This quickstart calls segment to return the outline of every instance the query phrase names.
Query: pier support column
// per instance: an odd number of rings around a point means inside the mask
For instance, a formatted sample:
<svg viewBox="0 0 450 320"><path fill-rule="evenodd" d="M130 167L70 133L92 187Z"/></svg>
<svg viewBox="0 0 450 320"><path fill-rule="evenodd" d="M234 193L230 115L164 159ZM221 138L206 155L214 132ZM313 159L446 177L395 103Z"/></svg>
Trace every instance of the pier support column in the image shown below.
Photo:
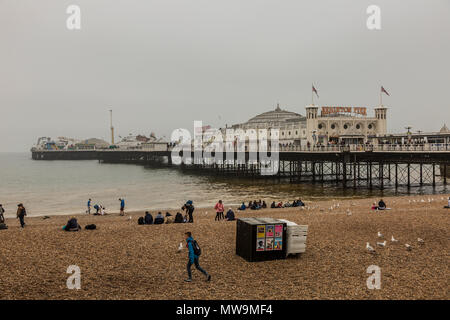
<svg viewBox="0 0 450 320"><path fill-rule="evenodd" d="M423 183L423 165L424 164L420 163L420 184L422 187Z"/></svg>
<svg viewBox="0 0 450 320"><path fill-rule="evenodd" d="M410 163L408 163L407 166L407 186L409 189L411 185L410 180L411 182L410 177Z"/></svg>
<svg viewBox="0 0 450 320"><path fill-rule="evenodd" d="M444 178L443 181L444 185L447 185L447 164L443 164L445 165L443 166L444 172L442 173L441 171L441 175L443 174Z"/></svg>
<svg viewBox="0 0 450 320"><path fill-rule="evenodd" d="M317 163L313 162L311 163L312 177L314 183L316 181L315 172L316 171L315 164Z"/></svg>
<svg viewBox="0 0 450 320"><path fill-rule="evenodd" d="M384 189L384 165L381 161L379 164L379 168L380 184L380 188L383 189Z"/></svg>
<svg viewBox="0 0 450 320"><path fill-rule="evenodd" d="M432 166L432 184L434 188L436 186L435 175L435 163L433 163Z"/></svg>
<svg viewBox="0 0 450 320"><path fill-rule="evenodd" d="M398 188L398 165L399 164L395 163L395 188Z"/></svg>

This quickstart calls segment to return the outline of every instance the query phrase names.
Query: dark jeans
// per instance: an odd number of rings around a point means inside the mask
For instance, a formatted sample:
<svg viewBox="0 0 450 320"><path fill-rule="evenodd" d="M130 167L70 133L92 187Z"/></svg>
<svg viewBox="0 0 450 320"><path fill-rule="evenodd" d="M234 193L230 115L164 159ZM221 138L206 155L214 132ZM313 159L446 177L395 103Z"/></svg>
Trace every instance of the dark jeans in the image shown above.
<svg viewBox="0 0 450 320"><path fill-rule="evenodd" d="M224 219L223 212L216 212L216 214L215 221L219 220Z"/></svg>
<svg viewBox="0 0 450 320"><path fill-rule="evenodd" d="M194 259L194 264L196 268L206 276L209 274L205 271L205 270L200 267L199 262L199 258L197 257L195 258ZM191 279L192 277L191 268L192 264L190 258L187 264L187 266L188 278Z"/></svg>
<svg viewBox="0 0 450 320"><path fill-rule="evenodd" d="M194 222L193 219L193 212L188 211L189 220L188 221L189 223L193 223Z"/></svg>
<svg viewBox="0 0 450 320"><path fill-rule="evenodd" d="M24 216L22 215L20 215L19 218L22 229L23 228L25 224L24 220Z"/></svg>

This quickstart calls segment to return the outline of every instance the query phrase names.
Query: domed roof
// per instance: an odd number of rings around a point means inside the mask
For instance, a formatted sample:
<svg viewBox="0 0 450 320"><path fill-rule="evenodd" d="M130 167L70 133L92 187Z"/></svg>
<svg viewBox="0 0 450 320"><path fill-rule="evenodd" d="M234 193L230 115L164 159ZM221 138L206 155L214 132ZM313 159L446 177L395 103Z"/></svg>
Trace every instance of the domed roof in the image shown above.
<svg viewBox="0 0 450 320"><path fill-rule="evenodd" d="M276 109L271 111L265 112L255 116L248 121L247 124L268 123L278 125L284 124L285 122L300 121L306 119L300 114L281 109L278 103Z"/></svg>
<svg viewBox="0 0 450 320"><path fill-rule="evenodd" d="M447 127L445 123L444 126L440 129L440 133L449 133L450 131Z"/></svg>

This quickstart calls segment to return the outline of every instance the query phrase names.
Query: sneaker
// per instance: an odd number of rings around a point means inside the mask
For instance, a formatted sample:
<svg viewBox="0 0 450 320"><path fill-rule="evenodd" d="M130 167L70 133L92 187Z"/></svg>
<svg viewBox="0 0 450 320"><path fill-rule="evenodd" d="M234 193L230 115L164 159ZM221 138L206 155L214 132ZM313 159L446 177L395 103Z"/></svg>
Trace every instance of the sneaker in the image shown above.
<svg viewBox="0 0 450 320"><path fill-rule="evenodd" d="M211 279L211 275L208 275L206 281L208 281L208 283Z"/></svg>
<svg viewBox="0 0 450 320"><path fill-rule="evenodd" d="M190 278L188 278L183 281L187 282L192 282L192 279Z"/></svg>

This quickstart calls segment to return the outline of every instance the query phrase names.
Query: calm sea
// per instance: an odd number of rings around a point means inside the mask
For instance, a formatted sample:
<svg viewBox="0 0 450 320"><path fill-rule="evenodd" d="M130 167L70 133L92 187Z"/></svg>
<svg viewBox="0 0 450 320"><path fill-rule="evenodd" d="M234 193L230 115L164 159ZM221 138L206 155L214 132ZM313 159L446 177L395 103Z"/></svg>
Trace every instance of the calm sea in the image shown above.
<svg viewBox="0 0 450 320"><path fill-rule="evenodd" d="M218 199L222 199L226 206L256 199L275 200L291 200L299 198L307 200L387 196L408 193L406 189L381 191L375 189L371 191L361 188L356 190L343 188L332 184L316 184L280 182L264 180L214 178L183 173L176 169L164 168L155 169L137 165L117 164L104 164L97 161L31 161L31 153L0 153L0 202L6 210L6 216L14 216L19 201L25 204L29 215L44 215L81 213L85 212L87 199L92 197L92 202L105 206L108 212L119 212L119 197L125 197L127 210L134 210L168 208L179 209L185 201L191 199L197 207L213 206ZM423 193L446 192L442 188L435 190L428 187L410 189L414 193Z"/></svg>

